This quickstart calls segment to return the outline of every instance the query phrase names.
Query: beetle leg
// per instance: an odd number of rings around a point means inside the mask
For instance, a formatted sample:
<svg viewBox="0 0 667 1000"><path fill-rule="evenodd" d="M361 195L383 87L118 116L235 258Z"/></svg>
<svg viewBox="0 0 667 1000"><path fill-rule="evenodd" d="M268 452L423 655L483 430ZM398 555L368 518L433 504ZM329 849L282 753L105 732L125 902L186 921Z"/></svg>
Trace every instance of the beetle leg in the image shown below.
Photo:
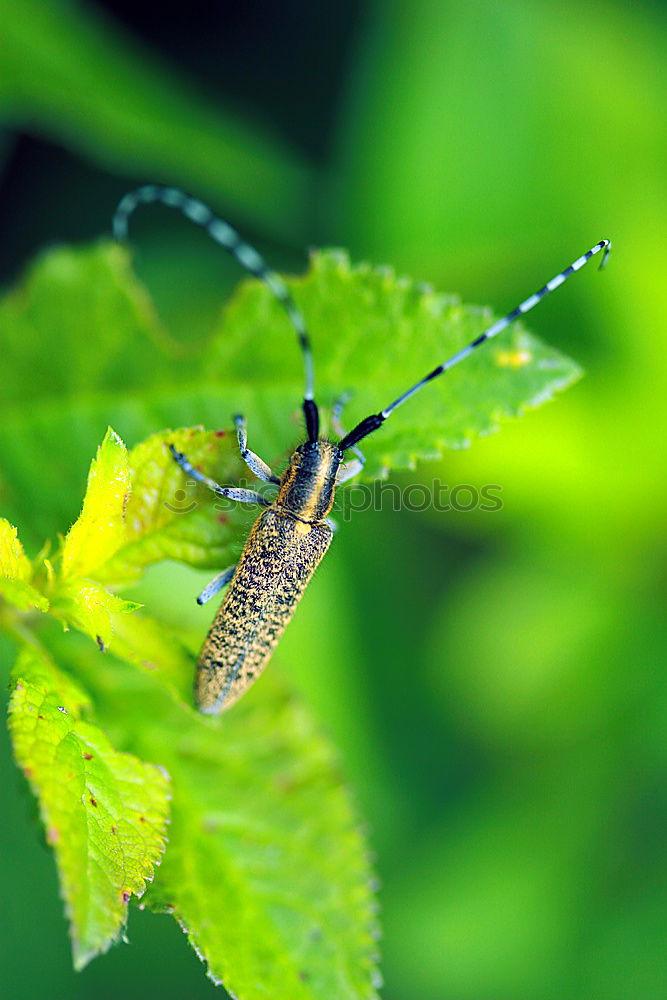
<svg viewBox="0 0 667 1000"><path fill-rule="evenodd" d="M207 486L218 495L233 500L240 502L256 504L263 506L270 506L271 501L256 491L234 487L224 487L200 472L192 465L185 455L177 450L174 445L170 443L169 447L175 461L188 475Z"/></svg>
<svg viewBox="0 0 667 1000"><path fill-rule="evenodd" d="M236 565L232 565L219 574L205 587L197 598L197 604L202 605L212 598L216 594L229 582L233 576L236 569Z"/></svg>
<svg viewBox="0 0 667 1000"><path fill-rule="evenodd" d="M268 465L256 454L247 448L247 430L245 417L237 413L233 418L237 431L238 442L241 455L247 466L256 477L263 481L275 484L279 484L280 480L272 471Z"/></svg>
<svg viewBox="0 0 667 1000"><path fill-rule="evenodd" d="M340 466L337 474L336 481L337 486L341 485L360 473L363 468L365 462L356 457L355 459Z"/></svg>
<svg viewBox="0 0 667 1000"><path fill-rule="evenodd" d="M349 449L356 455L356 462L349 463L341 467L337 479L337 483L339 484L356 475L361 471L366 460L364 455L358 447L355 445ZM351 393L347 391L335 401L332 411L332 425L335 432L341 439L345 437L346 432L342 426L340 418L344 407L349 400ZM355 471L349 473L345 470L355 465ZM341 478L340 472L343 472L343 478Z"/></svg>

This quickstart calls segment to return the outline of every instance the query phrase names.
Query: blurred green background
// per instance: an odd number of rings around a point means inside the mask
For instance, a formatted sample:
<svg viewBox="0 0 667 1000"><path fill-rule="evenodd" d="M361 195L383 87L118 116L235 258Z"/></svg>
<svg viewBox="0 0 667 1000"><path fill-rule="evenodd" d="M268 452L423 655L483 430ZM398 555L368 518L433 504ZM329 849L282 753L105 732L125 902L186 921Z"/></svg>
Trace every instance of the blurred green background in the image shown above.
<svg viewBox="0 0 667 1000"><path fill-rule="evenodd" d="M93 240L107 229L116 200L144 180L177 184L210 201L279 267L301 270L306 246L336 244L500 311L512 306L599 238L611 237L616 249L603 277L587 270L532 315L530 327L586 365L587 377L554 403L401 480L502 485L502 512L363 512L343 528L276 655L337 742L372 843L382 884L385 1000L659 1000L667 995L667 679L664 412L667 379L664 328L667 292L666 6L659 4L424 0L187 4L174 13L146 3L15 0L4 12L0 58L0 272L8 285L44 244ZM120 947L74 976L53 865L35 823L35 809L2 739L2 981L11 998L204 997L214 993L173 921L132 911L129 947ZM187 345L200 343L238 274L228 260L182 219L157 209L136 219L137 266L171 331ZM25 497L21 536L34 547L47 502L40 485L40 461L56 457L82 481L91 455L76 442L50 439L47 427L26 458L35 490ZM197 590L190 573L168 568L147 584L153 599L179 614ZM221 386L221 415L234 406Z"/></svg>

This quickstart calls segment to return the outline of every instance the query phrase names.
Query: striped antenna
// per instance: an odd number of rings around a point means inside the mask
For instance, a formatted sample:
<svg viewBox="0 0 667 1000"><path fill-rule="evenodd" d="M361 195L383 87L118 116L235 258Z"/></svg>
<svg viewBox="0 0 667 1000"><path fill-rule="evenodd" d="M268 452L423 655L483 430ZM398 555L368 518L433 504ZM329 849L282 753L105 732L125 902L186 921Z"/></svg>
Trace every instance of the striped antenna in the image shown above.
<svg viewBox="0 0 667 1000"><path fill-rule="evenodd" d="M159 203L179 210L190 220L203 228L214 241L228 251L245 270L265 282L284 308L296 332L299 345L303 354L305 373L305 386L303 406L309 440L317 441L319 424L318 410L314 400L314 366L310 340L303 315L296 305L284 281L269 268L259 253L249 244L226 222L216 216L207 205L176 188L156 185L145 185L123 196L113 217L112 226L114 238L119 241L127 240L129 218L140 205Z"/></svg>
<svg viewBox="0 0 667 1000"><path fill-rule="evenodd" d="M545 284L542 288L525 300L503 318L497 321L470 343L421 379L378 414L374 414L364 419L344 437L340 443L340 449L345 450L351 448L381 425L394 410L429 382L448 371L468 356L478 347L504 330L515 320L530 311L545 297L561 285L574 273L582 268L595 255L603 251L600 270L605 266L611 250L611 241L602 240Z"/></svg>

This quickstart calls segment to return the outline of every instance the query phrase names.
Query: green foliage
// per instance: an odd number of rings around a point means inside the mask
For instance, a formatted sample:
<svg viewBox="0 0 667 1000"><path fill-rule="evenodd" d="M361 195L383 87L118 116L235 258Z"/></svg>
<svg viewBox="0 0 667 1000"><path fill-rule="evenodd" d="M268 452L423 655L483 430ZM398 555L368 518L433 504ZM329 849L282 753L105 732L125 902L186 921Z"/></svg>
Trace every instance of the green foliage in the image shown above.
<svg viewBox="0 0 667 1000"><path fill-rule="evenodd" d="M170 782L165 770L114 750L101 728L81 718L89 704L87 696L40 651L26 646L19 656L13 672L14 688L9 708L9 722L16 759L38 799L48 842L54 849L65 904L70 923L75 967L79 969L118 938L125 924L130 896L141 896L165 847Z"/></svg>
<svg viewBox="0 0 667 1000"><path fill-rule="evenodd" d="M82 511L51 556L45 547L31 563L9 521L0 521L0 617L21 645L12 680L11 729L16 757L37 795L49 842L53 844L72 931L75 964L79 968L122 934L129 897L143 895L143 906L177 918L214 979L243 999L310 1000L333 996L348 1000L376 996L375 919L369 860L331 750L298 700L286 693L275 670L221 721L194 713L190 696L197 637L118 595L117 590L137 583L146 569L165 560L218 569L234 560L244 515L186 479L170 457L170 442L219 482L236 483L246 474L232 434L198 428L154 432L130 451L109 427L90 468ZM9 500L20 493L26 440L34 447L45 413L25 408L27 382L45 336L63 342L76 363L35 372L51 390L50 427L80 450L103 412L140 435L198 409L212 414L215 395L194 373L205 372L233 408L247 411L253 438L280 453L299 430L288 422L298 403L301 385L299 359L284 314L265 287L246 281L196 362L189 357L172 373L174 349L119 247L104 245L80 251L58 250L40 259L23 288L0 305L0 335L23 378L17 380L2 429L8 443L4 485ZM383 269L351 265L344 253L315 253L308 275L291 283L316 342L319 397L326 406L344 388L358 389L350 420L381 407L432 366L476 336L492 316ZM393 416L388 429L369 441L367 474L370 478L464 444L550 396L579 375L574 364L517 327ZM48 477L30 471L34 488L54 489ZM90 347L90 328L100 329L105 352ZM73 480L77 464L61 452L58 457ZM114 389L114 396L88 397L88 389ZM52 620L94 641L59 632Z"/></svg>
<svg viewBox="0 0 667 1000"><path fill-rule="evenodd" d="M6 602L14 596L11 586L35 577L51 600L35 589L35 605L110 648L148 678L143 700L124 688L122 666L87 648L72 662L72 646L48 631L44 637L56 658L80 674L91 691L105 674L109 688L93 700L97 714L108 714L124 745L137 749L142 757L116 753L102 729L81 717L92 710L91 699L39 649L25 644L14 669L10 727L16 756L38 798L48 840L54 848L71 928L75 966L79 968L121 935L131 894L141 895L165 844L166 774L174 781L167 859L144 905L179 919L215 981L225 981L240 997L260 997L269 985L275 997L374 997L375 935L370 872L364 848L329 746L318 734L304 709L271 684L259 705L251 701L221 726L196 714L189 705L194 656L175 630L147 615L127 615L138 607L105 588L136 579L147 565L170 557L195 565L229 558L237 518L233 510L222 518L192 493L185 511L175 503L180 475L165 444L171 442L223 479L238 477L240 459L230 436L190 429L156 434L128 454L118 435L109 429L91 466L82 512L51 561L40 555L34 570L9 523L0 522ZM152 703L150 720L136 702ZM20 619L22 634L32 620ZM21 592L16 610L26 606Z"/></svg>
<svg viewBox="0 0 667 1000"><path fill-rule="evenodd" d="M302 706L271 685L260 698L249 699L219 727L206 726L197 718L171 728L173 743L167 726L159 740L175 789L169 852L145 901L149 909L174 913L199 953L208 957L209 975L239 997L271 996L288 1000L334 997L344 1000L376 996L376 934L368 860L331 752Z"/></svg>
<svg viewBox="0 0 667 1000"><path fill-rule="evenodd" d="M126 449L120 439L110 428L90 468L82 513L67 535L62 548L61 563L61 573L63 580L92 575L114 554L123 542L125 532L124 511L129 495L130 481Z"/></svg>
<svg viewBox="0 0 667 1000"><path fill-rule="evenodd" d="M391 268L352 264L343 251L314 251L307 275L290 283L315 339L317 397L327 407L346 389L354 394L344 415L348 426L389 404L414 382L475 338L497 318L489 310L464 305L454 296L441 294L419 282L397 275ZM516 324L395 412L381 431L363 443L368 460L363 476L371 480L393 469L413 467L418 460L439 458L445 448L464 448L476 437L496 431L503 419L514 417L550 398L581 375L575 363L529 334L521 324ZM261 402L279 384L285 399L276 399L283 412L294 405L302 389L301 370L281 307L267 288L255 282L246 282L225 313L211 348L209 373L244 387L249 410L262 412Z"/></svg>
<svg viewBox="0 0 667 1000"><path fill-rule="evenodd" d="M140 441L162 426L227 426L229 414L242 410L248 417L252 446L273 462L286 455L300 435L301 362L287 318L264 286L252 281L244 283L205 346L199 350L178 348L161 326L145 292L132 275L126 250L103 244L75 251L62 247L42 256L0 307L0 342L15 371L10 394L0 405L0 444L5 516L21 527L22 537L37 546L75 516L82 474L108 423L126 440ZM352 266L340 251L314 254L309 274L292 285L312 330L319 398L326 409L343 390L355 390L345 417L346 424L386 405L403 389L474 336L491 320L490 312L464 306L386 268ZM368 478L439 455L444 447L459 447L497 427L500 421L544 400L578 376L576 365L516 325L393 414L381 433L367 439ZM44 493L33 522L25 524L24 499L39 489ZM46 363L43 344L58 345Z"/></svg>
<svg viewBox="0 0 667 1000"><path fill-rule="evenodd" d="M45 595L41 594L31 583L33 568L26 556L18 537L17 529L4 519L0 519L0 601L3 597L22 612L34 608L44 612L49 608L49 602Z"/></svg>
<svg viewBox="0 0 667 1000"><path fill-rule="evenodd" d="M111 721L123 712L123 727L143 756L161 761L172 777L173 793L168 849L163 862L142 902L151 911L171 913L181 924L193 946L208 963L208 975L238 997L271 997L299 1000L336 996L346 1000L375 996L376 928L369 864L332 749L319 733L307 709L286 691L276 668L270 671L254 691L221 719L206 718L155 692L147 675L140 677L118 663L113 682L105 686L85 667L87 680ZM183 669L191 683L193 659L183 660ZM151 719L147 721L143 706L150 697Z"/></svg>
<svg viewBox="0 0 667 1000"><path fill-rule="evenodd" d="M530 317L530 326L586 363L591 376L560 401L397 482L502 483L504 506L499 514L370 511L343 524L262 685L284 664L339 744L370 827L380 873L387 995L393 1000L557 998L561 1000L658 1000L666 983L667 853L664 848L666 695L664 419L667 361L655 323L667 307L664 179L667 21L662 4L565 4L551 0L526 3L383 2L364 5L291 2L265 13L250 3L219 33L228 5L212 5L182 31L186 10L124 32L95 3L15 1L3 13L0 159L11 162L3 243L9 272L33 245L105 227L116 198L137 181L165 179L206 198L285 269L308 243L343 242L357 259L385 261L472 300L507 308L600 235L614 238L615 254L604 277L589 268ZM223 426L240 401L184 353L178 357L140 336L124 358L117 381L103 361L116 350L103 321L64 347L61 318L24 344L32 359L19 405L8 404L23 377L0 346L0 512L17 526L28 555L78 517L88 464L109 423L131 444L165 426ZM132 948L117 948L76 978L68 967L48 851L35 841L26 790L5 761L0 849L3 860L3 988L12 999L90 996L203 1000L213 995L172 920L131 913ZM187 223L158 209L139 215L133 232L144 251L138 263L183 345L201 340L235 270ZM161 564L128 594L173 625L209 620L191 598L207 580L184 565ZM250 136L263 130L291 142L296 158L315 152L312 186L287 185L276 151L249 144L231 159L218 124L229 108ZM251 446L275 459L298 426L266 414L267 448L251 427ZM84 356L78 388L68 396L51 392L49 373L76 369ZM120 654L119 622L137 625L139 613L118 616L112 649ZM93 669L112 673L109 660L90 648ZM126 749L111 717L99 718L117 746ZM0 665L9 659L12 644L0 636ZM340 626L334 642L326 642L333 611ZM165 625L163 649L177 650ZM139 25L140 7L122 18ZM159 659L156 629L149 660ZM213 111L204 123L195 104Z"/></svg>
<svg viewBox="0 0 667 1000"><path fill-rule="evenodd" d="M124 538L101 572L101 577L117 584L132 582L150 565L167 558L185 562L193 566L205 568L219 566L224 562L235 539L239 523L238 509L230 503L225 505L225 512L212 516L212 498L207 489L191 482L186 493L183 489L183 474L172 459L167 447L169 443L186 453L195 466L205 468L221 482L237 481L244 468L234 437L222 431L204 433L200 429L156 433L132 450L128 457L128 468L134 485L124 513ZM224 505L219 500L215 510Z"/></svg>
<svg viewBox="0 0 667 1000"><path fill-rule="evenodd" d="M126 448L118 437L110 428L91 466L83 509L79 518L72 527L64 541L59 556L59 572L53 584L51 606L52 613L61 616L66 626L72 624L105 647L112 641L112 615L135 610L139 605L123 600L109 592L90 579L103 566L122 544L125 534L124 509L130 492L130 481Z"/></svg>

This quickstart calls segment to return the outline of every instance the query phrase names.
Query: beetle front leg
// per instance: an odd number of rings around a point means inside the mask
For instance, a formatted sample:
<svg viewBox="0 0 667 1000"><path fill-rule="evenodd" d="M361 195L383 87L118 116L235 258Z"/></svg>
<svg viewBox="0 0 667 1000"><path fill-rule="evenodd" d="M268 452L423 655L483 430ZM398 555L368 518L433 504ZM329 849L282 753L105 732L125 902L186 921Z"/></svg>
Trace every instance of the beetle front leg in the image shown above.
<svg viewBox="0 0 667 1000"><path fill-rule="evenodd" d="M247 448L247 429L245 417L237 413L233 418L237 431L238 445L243 459L250 470L257 478L266 482L278 485L281 481L272 471L268 465L257 455Z"/></svg>
<svg viewBox="0 0 667 1000"><path fill-rule="evenodd" d="M366 460L364 455L357 446L352 446L350 450L354 453L356 457L353 461L343 464L339 469L336 480L337 485L344 483L360 473L364 466ZM341 416L343 408L350 398L350 393L345 393L335 401L332 411L332 424L335 432L341 439L345 437L345 431L341 423Z"/></svg>
<svg viewBox="0 0 667 1000"><path fill-rule="evenodd" d="M269 506L271 501L258 492L236 487L223 487L214 480L197 470L187 458L184 453L178 451L172 443L168 446L174 459L184 472L205 485L215 493L220 496L240 502Z"/></svg>

